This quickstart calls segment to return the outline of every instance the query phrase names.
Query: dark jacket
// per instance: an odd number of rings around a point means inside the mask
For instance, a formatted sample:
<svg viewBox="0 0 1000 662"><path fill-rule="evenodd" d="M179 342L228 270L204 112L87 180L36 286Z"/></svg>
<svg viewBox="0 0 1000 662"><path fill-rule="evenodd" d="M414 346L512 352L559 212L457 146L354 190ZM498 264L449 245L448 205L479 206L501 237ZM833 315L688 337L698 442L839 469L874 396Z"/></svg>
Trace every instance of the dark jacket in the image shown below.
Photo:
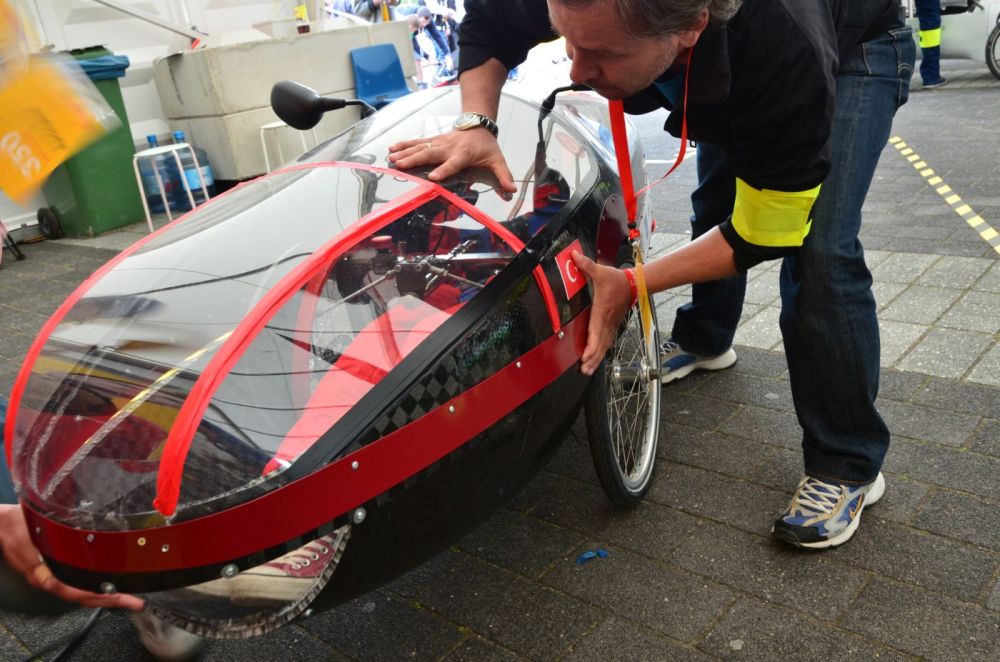
<svg viewBox="0 0 1000 662"><path fill-rule="evenodd" d="M700 37L692 53L687 112L689 138L723 146L730 156L736 177L755 189L799 193L819 186L829 171L828 139L832 128L838 56L847 56L859 43L881 34L898 19L898 0L745 0L736 15L726 25L709 27ZM474 68L494 56L510 69L524 60L529 49L540 42L554 39L544 0L466 0L466 15L461 27L461 71ZM624 103L628 112L644 112L661 107L672 110L672 105L653 85ZM672 135L680 137L682 113L671 113L665 127Z"/></svg>

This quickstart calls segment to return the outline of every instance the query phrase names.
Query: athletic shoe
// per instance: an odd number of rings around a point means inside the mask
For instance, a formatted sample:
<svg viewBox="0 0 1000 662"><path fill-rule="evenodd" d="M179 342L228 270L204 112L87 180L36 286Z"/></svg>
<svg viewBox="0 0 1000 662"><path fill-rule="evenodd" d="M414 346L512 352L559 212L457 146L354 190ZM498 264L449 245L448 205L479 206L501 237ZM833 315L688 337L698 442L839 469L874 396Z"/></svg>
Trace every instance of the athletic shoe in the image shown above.
<svg viewBox="0 0 1000 662"><path fill-rule="evenodd" d="M878 502L885 490L885 481L881 471L872 483L859 486L837 484L806 476L800 482L788 508L775 522L772 532L773 537L798 547L813 548L826 548L841 545L851 538L858 527L863 509Z"/></svg>
<svg viewBox="0 0 1000 662"><path fill-rule="evenodd" d="M324 585L339 561L349 536L349 527L344 526L327 536L321 537L269 562L243 571L231 578L215 580L190 587L192 591L203 594L226 597L238 604L267 602L296 603L309 597Z"/></svg>
<svg viewBox="0 0 1000 662"><path fill-rule="evenodd" d="M204 645L203 638L168 623L148 611L131 613L131 619L135 626L142 643L152 656L163 662L181 662L191 659L201 651Z"/></svg>
<svg viewBox="0 0 1000 662"><path fill-rule="evenodd" d="M941 87L947 83L947 79L942 77L938 80L933 82L923 82L922 89L933 89Z"/></svg>
<svg viewBox="0 0 1000 662"><path fill-rule="evenodd" d="M664 342L660 348L662 364L661 369L661 383L665 384L682 378L696 370L721 370L731 366L737 361L737 355L731 347L721 354L714 356L706 356L698 355L684 351L673 339Z"/></svg>

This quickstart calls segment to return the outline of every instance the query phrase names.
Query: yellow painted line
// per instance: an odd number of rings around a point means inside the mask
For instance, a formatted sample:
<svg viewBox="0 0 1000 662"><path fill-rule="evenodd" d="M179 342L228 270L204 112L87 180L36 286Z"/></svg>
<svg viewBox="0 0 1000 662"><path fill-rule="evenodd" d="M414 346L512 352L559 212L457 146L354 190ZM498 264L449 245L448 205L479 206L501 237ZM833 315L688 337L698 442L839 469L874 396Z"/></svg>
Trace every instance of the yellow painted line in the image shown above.
<svg viewBox="0 0 1000 662"><path fill-rule="evenodd" d="M975 230L996 252L1000 254L1000 233L988 223L967 204L962 203L961 197L935 173L921 157L898 136L892 136L889 141L914 167L918 174L923 177L929 186L935 187L935 190L953 210Z"/></svg>

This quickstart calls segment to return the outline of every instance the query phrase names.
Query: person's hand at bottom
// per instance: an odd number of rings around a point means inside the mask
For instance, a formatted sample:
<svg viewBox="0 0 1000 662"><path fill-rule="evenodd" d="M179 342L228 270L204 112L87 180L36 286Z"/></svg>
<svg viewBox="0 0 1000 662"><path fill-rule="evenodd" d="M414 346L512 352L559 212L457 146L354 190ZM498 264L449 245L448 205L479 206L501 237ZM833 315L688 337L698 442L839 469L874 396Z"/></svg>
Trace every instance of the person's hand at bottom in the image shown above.
<svg viewBox="0 0 1000 662"><path fill-rule="evenodd" d="M20 506L15 504L0 504L0 551L8 564L15 571L24 576L28 584L35 588L48 592L62 599L88 607L121 608L137 611L143 609L144 601L136 596L121 594L99 594L81 590L60 582L52 573L31 541L23 513Z"/></svg>

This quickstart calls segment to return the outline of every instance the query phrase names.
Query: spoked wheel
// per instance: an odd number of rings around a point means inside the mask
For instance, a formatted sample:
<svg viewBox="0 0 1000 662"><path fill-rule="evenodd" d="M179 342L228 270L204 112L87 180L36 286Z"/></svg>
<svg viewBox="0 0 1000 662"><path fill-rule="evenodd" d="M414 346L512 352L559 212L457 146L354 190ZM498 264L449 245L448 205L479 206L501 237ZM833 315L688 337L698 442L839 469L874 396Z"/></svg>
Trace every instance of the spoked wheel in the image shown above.
<svg viewBox="0 0 1000 662"><path fill-rule="evenodd" d="M660 410L659 345L655 313L651 318L648 328L644 331L639 308L637 304L630 310L601 366L595 374L589 388L585 402L586 421L591 452L599 479L608 497L618 506L624 508L634 507L649 489L654 475Z"/></svg>
<svg viewBox="0 0 1000 662"><path fill-rule="evenodd" d="M1000 17L991 32L986 43L985 57L988 68L996 78L1000 79Z"/></svg>

